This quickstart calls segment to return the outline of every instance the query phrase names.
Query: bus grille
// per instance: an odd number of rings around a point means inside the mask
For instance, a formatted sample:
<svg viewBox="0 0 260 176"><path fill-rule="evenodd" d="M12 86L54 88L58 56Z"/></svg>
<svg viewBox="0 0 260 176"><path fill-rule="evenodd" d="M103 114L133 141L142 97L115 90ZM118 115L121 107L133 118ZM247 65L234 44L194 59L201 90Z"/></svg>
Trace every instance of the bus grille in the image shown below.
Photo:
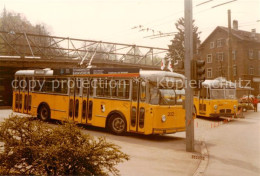
<svg viewBox="0 0 260 176"><path fill-rule="evenodd" d="M220 109L220 113L231 113L231 109Z"/></svg>

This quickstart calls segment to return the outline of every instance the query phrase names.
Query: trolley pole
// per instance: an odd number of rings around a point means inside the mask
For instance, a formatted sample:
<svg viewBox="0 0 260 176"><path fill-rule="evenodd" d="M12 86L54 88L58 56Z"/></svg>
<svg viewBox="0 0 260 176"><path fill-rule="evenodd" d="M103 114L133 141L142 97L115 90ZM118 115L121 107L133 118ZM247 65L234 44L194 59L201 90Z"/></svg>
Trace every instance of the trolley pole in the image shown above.
<svg viewBox="0 0 260 176"><path fill-rule="evenodd" d="M185 35L184 47L185 49L185 74L187 81L185 92L185 106L186 114L185 112L186 124L186 151L189 152L193 152L194 150L194 120L192 116L193 102L193 91L190 84L191 76L191 61L193 57L193 34L192 5L192 0L185 0L184 3L185 12L184 10Z"/></svg>

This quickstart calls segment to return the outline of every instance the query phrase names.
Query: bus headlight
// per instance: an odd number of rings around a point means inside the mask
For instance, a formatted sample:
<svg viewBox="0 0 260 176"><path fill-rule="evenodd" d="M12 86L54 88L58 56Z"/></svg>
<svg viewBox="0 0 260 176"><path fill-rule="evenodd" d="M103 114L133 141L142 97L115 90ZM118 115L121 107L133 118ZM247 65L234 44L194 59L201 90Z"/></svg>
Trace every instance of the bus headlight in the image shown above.
<svg viewBox="0 0 260 176"><path fill-rule="evenodd" d="M166 116L164 115L162 115L161 121L164 122L166 121Z"/></svg>
<svg viewBox="0 0 260 176"><path fill-rule="evenodd" d="M234 106L234 110L236 110L237 106L235 104Z"/></svg>
<svg viewBox="0 0 260 176"><path fill-rule="evenodd" d="M216 105L214 105L214 109L217 110L218 106Z"/></svg>

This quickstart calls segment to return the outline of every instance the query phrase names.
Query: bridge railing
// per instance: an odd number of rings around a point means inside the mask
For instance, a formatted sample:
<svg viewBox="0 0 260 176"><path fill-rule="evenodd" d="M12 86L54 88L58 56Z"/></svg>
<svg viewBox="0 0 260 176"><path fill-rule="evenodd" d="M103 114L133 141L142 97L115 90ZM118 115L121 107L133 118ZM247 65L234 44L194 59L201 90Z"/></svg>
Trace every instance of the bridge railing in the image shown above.
<svg viewBox="0 0 260 176"><path fill-rule="evenodd" d="M169 49L162 48L143 46L109 42L71 38L67 37L63 37L44 35L14 32L0 31L0 58L17 58L15 59L24 58L34 59L51 60L64 60L68 61L69 60L78 61L78 65L90 65L95 62L114 63L120 63L138 65L143 65L160 66L161 60L165 56Z"/></svg>

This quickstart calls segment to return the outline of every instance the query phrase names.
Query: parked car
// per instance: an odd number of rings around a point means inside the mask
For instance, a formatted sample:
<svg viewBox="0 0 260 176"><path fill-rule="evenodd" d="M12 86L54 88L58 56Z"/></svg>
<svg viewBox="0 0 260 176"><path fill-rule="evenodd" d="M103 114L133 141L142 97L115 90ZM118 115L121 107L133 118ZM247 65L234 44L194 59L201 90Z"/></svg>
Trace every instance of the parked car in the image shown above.
<svg viewBox="0 0 260 176"><path fill-rule="evenodd" d="M252 101L255 97L254 95L243 95L239 100L240 103L251 103Z"/></svg>

